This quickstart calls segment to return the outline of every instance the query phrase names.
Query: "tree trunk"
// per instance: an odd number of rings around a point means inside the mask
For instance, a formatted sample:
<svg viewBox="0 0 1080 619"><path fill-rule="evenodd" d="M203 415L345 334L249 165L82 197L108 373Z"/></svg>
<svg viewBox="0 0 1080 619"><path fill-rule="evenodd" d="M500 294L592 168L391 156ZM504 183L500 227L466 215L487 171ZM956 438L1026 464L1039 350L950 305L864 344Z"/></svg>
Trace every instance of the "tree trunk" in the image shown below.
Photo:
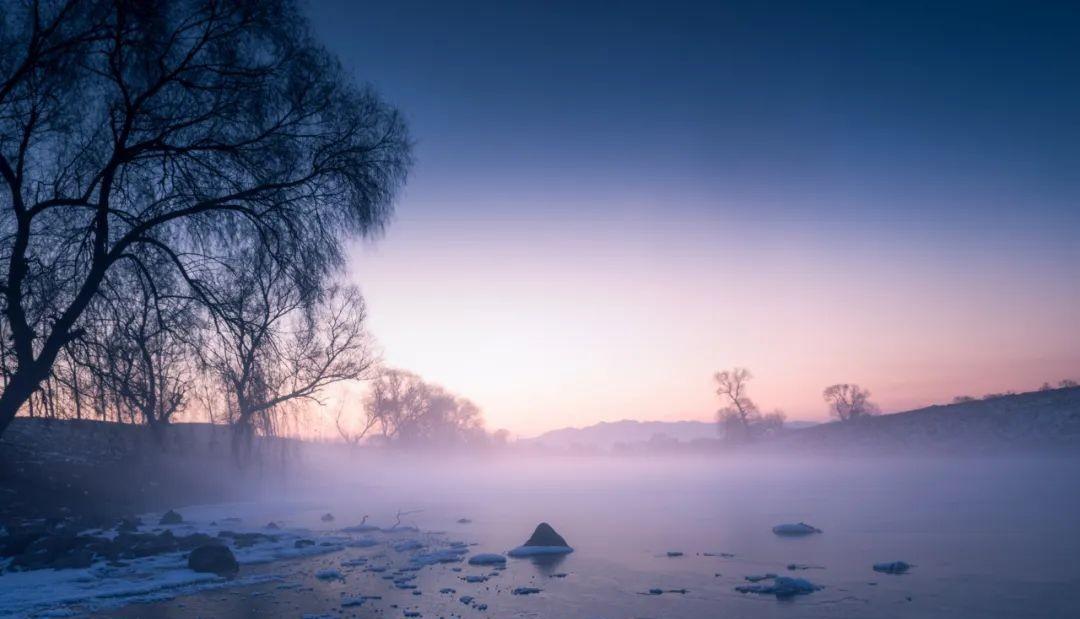
<svg viewBox="0 0 1080 619"><path fill-rule="evenodd" d="M28 376L28 372L18 370L12 377L5 390L0 396L0 438L4 433L21 408L30 398L39 381L34 380Z"/></svg>

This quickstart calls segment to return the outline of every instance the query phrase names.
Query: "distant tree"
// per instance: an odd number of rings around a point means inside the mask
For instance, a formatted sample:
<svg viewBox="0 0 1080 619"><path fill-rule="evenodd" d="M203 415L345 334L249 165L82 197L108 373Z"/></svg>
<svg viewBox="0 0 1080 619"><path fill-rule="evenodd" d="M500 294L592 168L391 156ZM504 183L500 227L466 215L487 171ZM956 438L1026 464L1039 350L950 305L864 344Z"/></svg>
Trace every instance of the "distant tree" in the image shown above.
<svg viewBox="0 0 1080 619"><path fill-rule="evenodd" d="M1065 379L1060 381L1058 387L1061 388L1074 388L1080 385L1076 380L1069 379Z"/></svg>
<svg viewBox="0 0 1080 619"><path fill-rule="evenodd" d="M725 440L733 442L744 442L777 433L782 429L786 417L784 413L778 410L763 415L747 394L749 381L753 376L746 368L736 368L715 373L714 378L717 384L716 392L725 406L717 411L717 422Z"/></svg>
<svg viewBox="0 0 1080 619"><path fill-rule="evenodd" d="M373 381L364 405L366 420L365 425L378 426L381 439L386 443L409 446L454 446L488 442L480 409L470 401L450 393L438 386L428 383L413 373L396 369L386 369Z"/></svg>
<svg viewBox="0 0 1080 619"><path fill-rule="evenodd" d="M854 384L835 384L826 388L823 392L823 397L829 405L831 413L842 421L848 421L876 414L880 412L878 407L869 400L870 394L868 390Z"/></svg>
<svg viewBox="0 0 1080 619"><path fill-rule="evenodd" d="M777 409L769 413L762 415L761 419L758 425L756 433L762 435L773 435L782 431L787 418L786 414L782 411Z"/></svg>
<svg viewBox="0 0 1080 619"><path fill-rule="evenodd" d="M747 395L748 383L753 377L747 368L736 367L731 370L718 371L714 375L714 379L717 384L716 393L725 405L717 412L717 420L723 430L725 438L735 441L750 440L752 433L751 427L760 421L761 415L756 404Z"/></svg>
<svg viewBox="0 0 1080 619"><path fill-rule="evenodd" d="M952 403L957 404L967 403L976 401L975 397L964 395L960 395L962 396L957 396L953 398Z"/></svg>
<svg viewBox="0 0 1080 619"><path fill-rule="evenodd" d="M1039 391L1048 391L1054 389L1054 388L1049 382L1045 382L1040 386Z"/></svg>
<svg viewBox="0 0 1080 619"><path fill-rule="evenodd" d="M301 265L312 280L326 276L343 263L343 237L378 232L388 220L394 198L410 163L410 145L402 118L369 90L353 84L337 61L315 42L294 0L161 0L153 3L118 0L42 0L4 3L0 11L0 338L0 378L0 434L54 371L54 365L66 346L86 334L86 312L121 263L133 263L151 278L179 276L197 290L199 271L259 243L273 256L303 257ZM150 255L169 265L172 273L146 267Z"/></svg>

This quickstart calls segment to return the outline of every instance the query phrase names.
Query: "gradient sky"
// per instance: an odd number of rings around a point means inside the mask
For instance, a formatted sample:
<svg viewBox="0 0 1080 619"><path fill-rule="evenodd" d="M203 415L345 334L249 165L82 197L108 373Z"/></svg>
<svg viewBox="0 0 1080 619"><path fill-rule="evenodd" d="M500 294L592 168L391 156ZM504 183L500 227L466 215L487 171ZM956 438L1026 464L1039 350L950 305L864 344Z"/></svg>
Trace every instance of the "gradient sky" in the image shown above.
<svg viewBox="0 0 1080 619"><path fill-rule="evenodd" d="M417 164L385 237L357 248L350 273L369 301L372 329L389 364L410 369L478 402L491 425L527 435L553 428L619 419L711 419L717 405L710 376L716 369L744 365L756 374L750 393L763 409L782 408L793 419L825 419L822 387L835 382L860 382L888 412L1005 389L1027 390L1080 372L1080 10L1016 3L789 3L408 2L366 3L320 0L308 4L314 30L357 79L371 83L407 116L415 137Z"/></svg>

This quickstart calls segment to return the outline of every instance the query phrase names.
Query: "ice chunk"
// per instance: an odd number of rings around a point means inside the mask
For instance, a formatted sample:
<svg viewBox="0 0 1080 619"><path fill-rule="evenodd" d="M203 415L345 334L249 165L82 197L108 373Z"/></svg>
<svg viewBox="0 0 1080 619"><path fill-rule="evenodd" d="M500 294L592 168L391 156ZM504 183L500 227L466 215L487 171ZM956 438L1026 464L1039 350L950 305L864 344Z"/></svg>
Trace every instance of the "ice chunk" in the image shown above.
<svg viewBox="0 0 1080 619"><path fill-rule="evenodd" d="M317 570L314 575L317 579L326 581L335 580L345 580L339 570L331 568Z"/></svg>
<svg viewBox="0 0 1080 619"><path fill-rule="evenodd" d="M735 590L741 593L750 593L766 595L774 595L778 598L785 598L812 593L823 588L804 579L780 576L776 576L771 584L759 584L736 586Z"/></svg>
<svg viewBox="0 0 1080 619"><path fill-rule="evenodd" d="M796 523L786 523L777 525L772 528L774 534L782 536L800 536L813 534L822 532L821 530L802 522Z"/></svg>
<svg viewBox="0 0 1080 619"><path fill-rule="evenodd" d="M873 571L891 574L902 574L908 571L913 566L903 561L895 561L891 562L877 563L873 565Z"/></svg>
<svg viewBox="0 0 1080 619"><path fill-rule="evenodd" d="M490 553L480 553L469 558L468 563L471 565L501 565L506 563L506 557L500 554Z"/></svg>

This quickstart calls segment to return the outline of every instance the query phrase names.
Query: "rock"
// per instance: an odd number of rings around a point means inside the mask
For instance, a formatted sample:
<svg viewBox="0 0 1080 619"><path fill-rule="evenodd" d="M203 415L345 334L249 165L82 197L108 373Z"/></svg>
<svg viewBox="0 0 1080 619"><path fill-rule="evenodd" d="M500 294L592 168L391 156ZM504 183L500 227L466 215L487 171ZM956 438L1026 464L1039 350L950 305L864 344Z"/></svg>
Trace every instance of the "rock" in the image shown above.
<svg viewBox="0 0 1080 619"><path fill-rule="evenodd" d="M182 516L177 512L170 509L163 515L159 521L159 525L174 525L181 524L183 520Z"/></svg>
<svg viewBox="0 0 1080 619"><path fill-rule="evenodd" d="M266 529L277 530L281 527L274 522L270 522L266 525Z"/></svg>
<svg viewBox="0 0 1080 619"><path fill-rule="evenodd" d="M502 565L506 563L506 557L500 554L488 553L480 553L469 558L468 563L470 565Z"/></svg>
<svg viewBox="0 0 1080 619"><path fill-rule="evenodd" d="M784 536L803 536L822 532L821 530L814 527L803 522L779 524L773 527L772 532L777 535Z"/></svg>
<svg viewBox="0 0 1080 619"><path fill-rule="evenodd" d="M294 542L294 548L298 549L315 545L315 541L308 539L299 539Z"/></svg>
<svg viewBox="0 0 1080 619"><path fill-rule="evenodd" d="M218 544L208 544L197 547L188 555L188 568L197 572L214 573L220 576L228 576L235 575L239 570L239 565L233 553L228 547Z"/></svg>
<svg viewBox="0 0 1080 619"><path fill-rule="evenodd" d="M788 598L797 595L805 595L821 589L821 587L801 578L795 578L778 576L773 579L773 584L761 584L738 586L734 589L741 593L750 593L766 595L774 595L778 598Z"/></svg>
<svg viewBox="0 0 1080 619"><path fill-rule="evenodd" d="M471 524L472 520L468 518L459 518L457 521L458 524Z"/></svg>
<svg viewBox="0 0 1080 619"><path fill-rule="evenodd" d="M510 592L514 595L529 595L539 593L543 590L533 587L518 587L514 589Z"/></svg>
<svg viewBox="0 0 1080 619"><path fill-rule="evenodd" d="M532 535L523 545L513 549L506 553L511 557L523 557L554 554L567 554L573 552L573 548L569 547L564 538L560 535L546 522L542 522L537 526Z"/></svg>
<svg viewBox="0 0 1080 619"><path fill-rule="evenodd" d="M324 522L333 522L334 520L334 516L330 513L326 513L321 517L321 521Z"/></svg>
<svg viewBox="0 0 1080 619"><path fill-rule="evenodd" d="M904 561L895 561L893 562L877 563L873 565L873 570L877 572L892 574L902 574L907 572L912 566Z"/></svg>
<svg viewBox="0 0 1080 619"><path fill-rule="evenodd" d="M685 554L684 553L680 551L669 551L666 553L667 557L672 558L681 557Z"/></svg>
<svg viewBox="0 0 1080 619"><path fill-rule="evenodd" d="M569 546L564 538L560 535L546 522L542 522L537 526L532 535L525 543L524 546Z"/></svg>

